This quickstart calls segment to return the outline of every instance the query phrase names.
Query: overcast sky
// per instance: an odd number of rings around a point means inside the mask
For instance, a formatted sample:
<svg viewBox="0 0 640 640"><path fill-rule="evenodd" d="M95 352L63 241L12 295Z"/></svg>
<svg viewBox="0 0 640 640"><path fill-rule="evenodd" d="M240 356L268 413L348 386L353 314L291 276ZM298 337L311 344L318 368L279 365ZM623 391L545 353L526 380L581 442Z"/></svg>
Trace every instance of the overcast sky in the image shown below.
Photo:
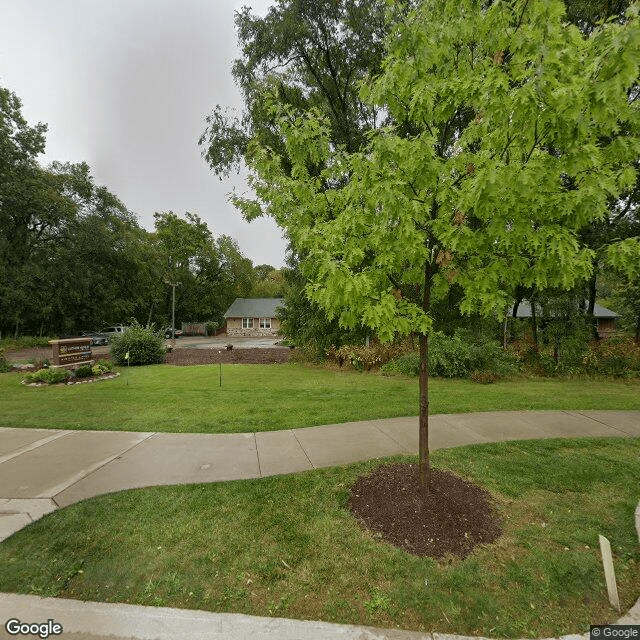
<svg viewBox="0 0 640 640"><path fill-rule="evenodd" d="M153 212L170 210L182 216L188 210L204 219L215 236L228 234L237 240L243 253L255 263L282 266L286 244L272 220L258 220L248 224L226 199L235 184L241 192L247 189L242 178L220 181L203 160L197 142L205 127L204 119L216 104L241 108L241 99L230 72L233 59L238 57L234 26L234 11L246 4L263 16L271 0L0 0L0 84L17 94L23 103L23 113L30 125L40 121L48 124L46 155L39 160L45 165L54 160L89 163L96 184L105 186L137 214L140 222L146 229L153 229Z"/></svg>

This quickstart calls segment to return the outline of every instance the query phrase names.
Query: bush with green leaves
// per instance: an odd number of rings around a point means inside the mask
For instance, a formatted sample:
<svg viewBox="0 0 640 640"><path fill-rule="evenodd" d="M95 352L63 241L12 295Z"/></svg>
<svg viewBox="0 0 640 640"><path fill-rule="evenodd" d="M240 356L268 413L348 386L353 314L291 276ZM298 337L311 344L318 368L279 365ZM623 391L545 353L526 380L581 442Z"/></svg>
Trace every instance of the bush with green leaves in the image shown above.
<svg viewBox="0 0 640 640"><path fill-rule="evenodd" d="M403 355L385 364L381 367L381 371L386 374L397 373L409 376L418 376L420 372L420 357L418 353L412 352Z"/></svg>
<svg viewBox="0 0 640 640"><path fill-rule="evenodd" d="M429 369L430 375L442 377L459 378L468 377L479 372L491 373L497 376L505 375L517 371L517 363L513 355L504 350L497 342L488 338L479 338L475 336L468 330L458 330L451 337L439 331L432 332L429 342ZM401 373L407 375L419 375L420 367L420 356L416 353L410 353L401 356L382 367L384 373Z"/></svg>
<svg viewBox="0 0 640 640"><path fill-rule="evenodd" d="M109 372L113 371L113 364L110 360L100 359L93 365L92 370L93 375L99 376Z"/></svg>
<svg viewBox="0 0 640 640"><path fill-rule="evenodd" d="M402 351L403 347L398 344L382 344L374 342L369 345L343 345L338 348L332 346L326 351L326 355L331 359L337 362L340 366L349 365L358 371L367 370L378 368L399 355Z"/></svg>
<svg viewBox="0 0 640 640"><path fill-rule="evenodd" d="M469 330L458 330L452 336L448 336L441 332L434 332L430 341L429 358L429 368L432 375L444 377L468 377L476 371L492 372L501 375L511 373L517 370L516 360L495 341L484 337L476 338Z"/></svg>
<svg viewBox="0 0 640 640"><path fill-rule="evenodd" d="M166 351L164 336L153 328L146 328L134 322L126 332L112 336L110 346L110 354L117 365L146 365L163 363Z"/></svg>
<svg viewBox="0 0 640 640"><path fill-rule="evenodd" d="M89 377L93 375L92 367L88 364L83 364L78 367L74 370L72 374L74 378L84 378Z"/></svg>
<svg viewBox="0 0 640 640"><path fill-rule="evenodd" d="M640 345L636 344L630 336L612 336L598 342L591 342L584 354L582 363L585 371L591 373L608 375L620 377L625 376L640 376Z"/></svg>
<svg viewBox="0 0 640 640"><path fill-rule="evenodd" d="M63 368L43 368L33 373L27 374L24 379L26 381L30 383L40 382L44 382L48 384L54 384L64 382L68 379L71 374L69 371Z"/></svg>
<svg viewBox="0 0 640 640"><path fill-rule="evenodd" d="M4 338L0 340L0 348L4 349L13 350L41 347L50 347L49 341L56 338L47 336L40 337L28 336L22 336L17 338Z"/></svg>
<svg viewBox="0 0 640 640"><path fill-rule="evenodd" d="M11 364L7 359L4 353L4 349L0 349L0 373L4 373L10 371L11 367Z"/></svg>

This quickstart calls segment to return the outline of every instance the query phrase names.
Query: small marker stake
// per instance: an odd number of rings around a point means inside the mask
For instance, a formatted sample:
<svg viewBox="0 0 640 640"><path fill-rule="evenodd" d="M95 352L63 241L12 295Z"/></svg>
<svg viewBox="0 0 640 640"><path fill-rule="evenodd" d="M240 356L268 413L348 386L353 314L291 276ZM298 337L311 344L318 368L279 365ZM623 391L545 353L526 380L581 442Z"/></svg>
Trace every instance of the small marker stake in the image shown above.
<svg viewBox="0 0 640 640"><path fill-rule="evenodd" d="M620 605L612 557L610 542L606 537L599 535L599 540L607 588L610 604L620 612Z"/></svg>

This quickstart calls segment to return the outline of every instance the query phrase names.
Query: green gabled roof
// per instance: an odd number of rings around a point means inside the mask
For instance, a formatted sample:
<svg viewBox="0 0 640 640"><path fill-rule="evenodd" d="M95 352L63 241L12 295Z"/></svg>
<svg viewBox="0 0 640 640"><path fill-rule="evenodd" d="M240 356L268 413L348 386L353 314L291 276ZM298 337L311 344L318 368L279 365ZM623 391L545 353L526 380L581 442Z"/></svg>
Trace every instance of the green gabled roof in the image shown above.
<svg viewBox="0 0 640 640"><path fill-rule="evenodd" d="M594 318L616 318L620 317L618 314L596 303L594 305ZM532 316L531 305L528 301L524 300L520 303L517 312L517 318L528 318ZM542 310L540 305L536 303L536 313L541 316L542 314ZM509 310L509 316L512 316L512 307ZM585 309L587 305L587 301L585 299Z"/></svg>
<svg viewBox="0 0 640 640"><path fill-rule="evenodd" d="M224 315L225 318L245 317L260 318L271 318L276 317L276 311L278 307L282 307L284 303L282 298L237 298L229 308Z"/></svg>

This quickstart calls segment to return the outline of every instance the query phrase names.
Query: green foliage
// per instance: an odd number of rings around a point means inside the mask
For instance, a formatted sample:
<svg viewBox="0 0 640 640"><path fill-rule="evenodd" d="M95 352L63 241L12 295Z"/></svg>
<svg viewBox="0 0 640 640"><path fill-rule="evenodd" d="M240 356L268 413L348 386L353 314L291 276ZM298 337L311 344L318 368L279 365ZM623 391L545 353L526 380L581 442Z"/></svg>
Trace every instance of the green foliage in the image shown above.
<svg viewBox="0 0 640 640"><path fill-rule="evenodd" d="M103 361L95 363L91 369L92 374L96 376L100 376L111 371L112 367L107 366L103 363L107 361Z"/></svg>
<svg viewBox="0 0 640 640"><path fill-rule="evenodd" d="M402 355L402 356L383 365L381 369L383 373L398 373L409 376L418 376L420 372L421 359L418 353L413 352Z"/></svg>
<svg viewBox="0 0 640 640"><path fill-rule="evenodd" d="M219 327L218 323L214 322L207 322L206 325L206 331L208 336L213 336Z"/></svg>
<svg viewBox="0 0 640 640"><path fill-rule="evenodd" d="M92 376L93 374L92 366L88 364L83 364L75 369L72 373L73 378L83 378Z"/></svg>
<svg viewBox="0 0 640 640"><path fill-rule="evenodd" d="M56 338L52 337L24 336L21 336L17 338L3 338L0 342L0 348L8 350L17 350L38 347L45 347L50 348L49 341Z"/></svg>
<svg viewBox="0 0 640 640"><path fill-rule="evenodd" d="M114 361L119 365L143 365L156 364L164 362L165 352L165 345L164 336L151 328L144 328L135 321L126 332L120 334L116 334L111 337L109 352Z"/></svg>
<svg viewBox="0 0 640 640"><path fill-rule="evenodd" d="M4 353L4 350L0 348L0 373L4 373L10 371L11 367L11 364L7 359Z"/></svg>
<svg viewBox="0 0 640 640"><path fill-rule="evenodd" d="M373 343L368 346L364 345L343 345L338 348L332 346L326 351L326 355L341 366L347 365L359 371L376 369L398 356L403 349L402 345L396 344L387 344Z"/></svg>
<svg viewBox="0 0 640 640"><path fill-rule="evenodd" d="M468 331L460 330L455 332L453 336L447 336L441 332L434 332L431 337L429 348L429 367L431 375L446 377L467 377L476 371L491 372L502 375L514 372L517 368L515 361L510 354L494 341L486 338L476 338Z"/></svg>
<svg viewBox="0 0 640 640"><path fill-rule="evenodd" d="M480 372L488 374L505 375L517 371L517 363L515 357L501 347L493 340L486 338L478 338L466 330L457 330L452 336L448 336L442 332L436 331L430 335L429 346L429 372L432 376L451 378L460 377L469 377ZM418 353L410 353L402 356L384 366L382 370L387 373L397 372L407 375L420 375L420 358Z"/></svg>
<svg viewBox="0 0 640 640"><path fill-rule="evenodd" d="M432 320L423 301L441 299L456 282L465 294L460 306L465 312L503 313L516 283L535 288L567 287L590 273L592 253L576 243L575 232L608 212L609 200L629 186L628 170L636 160L640 146L634 129L637 115L626 94L637 79L640 42L638 20L633 16L623 25L609 24L586 38L562 19L563 7L559 2L495 3L482 11L476 3L430 1L412 13L392 39L383 74L363 92L366 101L386 108L395 125L373 136L367 152L347 154L333 146L330 121L277 104L272 108L293 166L289 173L271 151L255 141L249 157L257 200L234 199L248 216L261 206L287 231L297 249L304 252L303 272L311 281L306 293L345 327L369 326L387 341L397 333L428 332Z"/></svg>
<svg viewBox="0 0 640 640"><path fill-rule="evenodd" d="M600 341L591 343L584 354L582 363L586 372L617 376L623 376L640 375L640 345L636 343L628 336L613 336Z"/></svg>
<svg viewBox="0 0 640 640"><path fill-rule="evenodd" d="M70 377L71 373L67 369L59 368L43 368L33 373L27 374L24 379L29 383L40 382L45 382L48 384L54 384L64 382Z"/></svg>
<svg viewBox="0 0 640 640"><path fill-rule="evenodd" d="M330 118L334 142L352 151L363 145L366 131L375 126L379 111L359 98L359 83L370 74L379 72L384 53L384 39L388 26L385 19L386 3L382 0L318 0L314 2L285 0L271 6L264 17L255 16L247 6L236 13L238 47L243 55L233 63L232 73L244 96L244 113L239 117L218 105L207 119L207 127L200 140L204 157L215 173L222 178L242 166L242 158L246 159L248 142L253 136L272 149L283 159L284 166L289 166L286 149L273 126L273 118L263 98L275 86L281 102L305 109L318 108Z"/></svg>

